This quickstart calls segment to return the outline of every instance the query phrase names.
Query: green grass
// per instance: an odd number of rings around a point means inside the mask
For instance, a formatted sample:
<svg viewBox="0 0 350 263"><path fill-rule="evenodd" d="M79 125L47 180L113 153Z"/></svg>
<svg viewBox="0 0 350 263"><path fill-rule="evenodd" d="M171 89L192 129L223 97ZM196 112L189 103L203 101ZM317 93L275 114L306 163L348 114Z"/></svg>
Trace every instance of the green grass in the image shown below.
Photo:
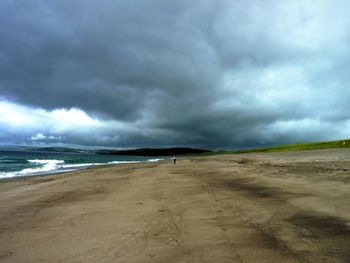
<svg viewBox="0 0 350 263"><path fill-rule="evenodd" d="M214 152L203 154L205 155L228 154L252 153L267 152L267 153L274 152L282 152L295 151L316 150L321 149L344 148L350 148L350 139L345 139L347 140L342 140L323 142L315 142L299 144L293 144L278 146L258 148L241 150L221 150Z"/></svg>

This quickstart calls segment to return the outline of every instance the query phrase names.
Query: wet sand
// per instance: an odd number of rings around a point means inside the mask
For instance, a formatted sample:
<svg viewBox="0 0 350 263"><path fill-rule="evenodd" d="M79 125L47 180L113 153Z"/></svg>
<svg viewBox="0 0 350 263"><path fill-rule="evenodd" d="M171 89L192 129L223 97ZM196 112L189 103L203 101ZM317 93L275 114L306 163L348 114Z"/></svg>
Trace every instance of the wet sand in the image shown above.
<svg viewBox="0 0 350 263"><path fill-rule="evenodd" d="M108 166L68 173L4 181L0 182L0 262L261 262L350 262L350 150L323 150L292 153L228 155L205 157L179 158L176 167L169 161L153 163Z"/></svg>

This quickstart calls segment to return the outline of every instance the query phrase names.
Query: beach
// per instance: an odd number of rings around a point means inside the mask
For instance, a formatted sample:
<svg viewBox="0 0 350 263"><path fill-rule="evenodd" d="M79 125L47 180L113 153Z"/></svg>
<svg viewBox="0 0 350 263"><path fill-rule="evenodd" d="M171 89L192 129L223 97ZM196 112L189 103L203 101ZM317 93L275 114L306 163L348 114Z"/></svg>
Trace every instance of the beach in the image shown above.
<svg viewBox="0 0 350 263"><path fill-rule="evenodd" d="M103 166L67 173L4 180L0 182L0 262L260 262L350 262L350 150L346 149L297 152L224 155L216 155L204 157L178 157L176 166L169 160L152 163L140 163Z"/></svg>

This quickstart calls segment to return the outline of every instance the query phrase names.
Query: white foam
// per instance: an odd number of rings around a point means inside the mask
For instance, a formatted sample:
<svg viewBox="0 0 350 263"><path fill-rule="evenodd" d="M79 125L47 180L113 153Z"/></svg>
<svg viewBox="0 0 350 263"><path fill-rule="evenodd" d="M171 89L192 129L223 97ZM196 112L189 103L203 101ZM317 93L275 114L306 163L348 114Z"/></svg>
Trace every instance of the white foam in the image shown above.
<svg viewBox="0 0 350 263"><path fill-rule="evenodd" d="M51 172L59 169L58 163L59 164L64 163L64 160L44 160L36 159L34 160L28 160L28 162L43 165L43 166L32 168L30 168L24 169L18 172L19 175L38 174L40 173Z"/></svg>
<svg viewBox="0 0 350 263"><path fill-rule="evenodd" d="M28 162L40 164L55 164L64 163L64 160L57 160L53 159L49 160L37 159L33 159L35 160L28 160Z"/></svg>
<svg viewBox="0 0 350 263"><path fill-rule="evenodd" d="M94 163L82 163L80 164L71 164L61 165L58 167L63 168L76 168L90 166L94 165Z"/></svg>
<svg viewBox="0 0 350 263"><path fill-rule="evenodd" d="M151 162L157 162L165 159L160 159L154 158L156 159L149 159L146 161Z"/></svg>
<svg viewBox="0 0 350 263"><path fill-rule="evenodd" d="M139 163L142 161L113 161L111 162L106 163L109 164L120 164L135 163Z"/></svg>
<svg viewBox="0 0 350 263"><path fill-rule="evenodd" d="M79 168L92 166L103 165L106 163L80 163L78 164L70 164L60 165L59 168L67 169L68 168Z"/></svg>
<svg viewBox="0 0 350 263"><path fill-rule="evenodd" d="M150 159L143 161L116 161L108 162L108 164L123 164L134 163L149 162L157 162L165 159L159 159L153 158L155 159Z"/></svg>
<svg viewBox="0 0 350 263"><path fill-rule="evenodd" d="M4 173L0 173L0 179L3 179L10 178L18 176L16 172L2 172Z"/></svg>

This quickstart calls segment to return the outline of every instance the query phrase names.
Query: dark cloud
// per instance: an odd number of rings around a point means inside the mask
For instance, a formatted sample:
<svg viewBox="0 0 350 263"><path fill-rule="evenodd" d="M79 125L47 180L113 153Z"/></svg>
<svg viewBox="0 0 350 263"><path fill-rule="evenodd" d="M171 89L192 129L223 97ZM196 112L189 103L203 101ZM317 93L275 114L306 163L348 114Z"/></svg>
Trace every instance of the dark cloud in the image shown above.
<svg viewBox="0 0 350 263"><path fill-rule="evenodd" d="M0 140L4 142L15 141L22 143L34 138L50 143L59 138L59 143L128 147L185 145L198 147L225 148L243 147L301 141L338 138L346 135L345 129L349 127L349 116L347 106L350 96L348 68L349 46L349 22L347 13L349 5L346 1L325 1L316 4L311 1L285 1L281 4L274 1L149 1L81 1L3 1L0 5L0 95L2 99L17 105L25 105L34 113L38 108L46 111L48 118L56 119L51 113L58 109L80 109L94 119L100 121L98 128L91 128L86 132L55 128L49 120L42 126L32 126L25 132L19 132L9 126L9 122L1 122Z"/></svg>

